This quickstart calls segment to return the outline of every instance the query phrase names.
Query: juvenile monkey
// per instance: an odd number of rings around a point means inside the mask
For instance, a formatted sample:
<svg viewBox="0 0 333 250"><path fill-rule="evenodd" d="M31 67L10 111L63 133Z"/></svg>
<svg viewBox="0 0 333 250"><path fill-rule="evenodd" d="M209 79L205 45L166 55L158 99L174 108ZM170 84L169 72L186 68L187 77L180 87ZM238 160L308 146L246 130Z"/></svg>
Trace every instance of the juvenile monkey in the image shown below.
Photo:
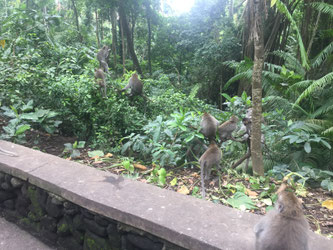
<svg viewBox="0 0 333 250"><path fill-rule="evenodd" d="M99 62L100 66L101 69L108 74L109 73L108 68L108 63L109 55L111 50L108 45L104 45L97 54L97 58Z"/></svg>
<svg viewBox="0 0 333 250"><path fill-rule="evenodd" d="M201 128L200 132L206 137L210 140L214 140L216 136L217 126L218 128L219 123L217 119L213 116L206 112L205 112L202 117L202 119L200 123Z"/></svg>
<svg viewBox="0 0 333 250"><path fill-rule="evenodd" d="M107 92L106 89L105 77L104 73L102 69L95 69L95 73L94 73L96 81L96 82L100 87L101 95L104 97L106 97Z"/></svg>
<svg viewBox="0 0 333 250"><path fill-rule="evenodd" d="M293 192L284 191L278 192L278 199L273 210L272 210L256 224L254 230L256 237L256 250L309 250L308 241L308 223L303 214L300 202Z"/></svg>
<svg viewBox="0 0 333 250"><path fill-rule="evenodd" d="M204 181L209 179L211 171L212 166L215 166L220 167L220 162L222 158L222 153L220 149L215 142L215 141L212 140L208 148L201 157L200 156L199 162L201 169L201 179L202 197L205 197L205 192Z"/></svg>
<svg viewBox="0 0 333 250"><path fill-rule="evenodd" d="M238 118L234 115L232 115L230 119L218 127L218 132L221 142L223 142L229 139L232 139L232 133L237 127Z"/></svg>
<svg viewBox="0 0 333 250"><path fill-rule="evenodd" d="M138 75L135 73L133 73L128 83L121 91L124 91L129 88L131 89L130 95L133 96L139 95L143 96L142 92L143 88L143 86L142 82L138 79Z"/></svg>

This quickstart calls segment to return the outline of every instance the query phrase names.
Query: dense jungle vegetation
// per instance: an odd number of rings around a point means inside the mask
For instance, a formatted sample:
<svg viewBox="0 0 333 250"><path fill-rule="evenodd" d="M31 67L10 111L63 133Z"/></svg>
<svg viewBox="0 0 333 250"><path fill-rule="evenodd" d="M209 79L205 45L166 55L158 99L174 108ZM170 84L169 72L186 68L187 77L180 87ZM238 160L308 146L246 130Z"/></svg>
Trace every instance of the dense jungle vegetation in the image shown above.
<svg viewBox="0 0 333 250"><path fill-rule="evenodd" d="M103 169L118 169L129 177L155 183L161 187L175 189L182 193L200 196L200 178L198 160L209 144L200 131L200 121L204 112L210 112L221 124L234 115L239 118L233 140L228 140L220 144L223 153L220 171L212 171L220 177L218 183L206 186L212 189L209 199L243 209L265 211L276 198L274 192L283 177L287 178L298 194L306 200L311 189L320 188L327 195L321 200L312 201L324 207L325 221L332 219L332 199L324 204L324 199L332 197L333 181L333 0L327 0L196 0L190 11L180 14L174 12L169 0L0 0L0 118L1 138L25 145L29 139L30 146L42 150L40 132L50 136L58 135L68 138L63 156L81 160L86 156L95 163L101 162ZM108 63L109 71L106 75L107 95L103 97L94 77L95 69L100 67L96 56L104 44L111 48ZM135 71L143 83L144 96L131 96L123 89ZM251 107L253 111L251 138L244 138L242 121ZM332 223L326 225L325 233L332 233ZM192 179L178 176L179 171Z"/></svg>

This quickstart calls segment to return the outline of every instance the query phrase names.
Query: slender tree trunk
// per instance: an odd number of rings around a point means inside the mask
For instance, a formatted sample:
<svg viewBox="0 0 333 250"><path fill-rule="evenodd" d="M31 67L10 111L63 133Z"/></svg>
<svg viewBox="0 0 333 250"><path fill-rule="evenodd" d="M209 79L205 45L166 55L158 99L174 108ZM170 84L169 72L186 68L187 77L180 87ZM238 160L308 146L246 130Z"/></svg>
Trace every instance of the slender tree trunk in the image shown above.
<svg viewBox="0 0 333 250"><path fill-rule="evenodd" d="M140 75L143 75L142 72L140 65L135 52L134 49L134 45L133 41L131 37L131 33L129 29L127 20L124 8L123 7L123 3L121 0L119 3L119 15L123 30L125 34L126 35L128 48L132 58L133 62L134 65L137 71Z"/></svg>
<svg viewBox="0 0 333 250"><path fill-rule="evenodd" d="M122 58L123 70L123 74L127 73L126 72L125 63L125 50L126 52L125 47L124 38L123 25L121 21L120 22L121 33L122 47Z"/></svg>
<svg viewBox="0 0 333 250"><path fill-rule="evenodd" d="M321 11L319 11L317 17L315 25L313 29L312 35L309 42L307 50L307 55L310 56L310 54L314 38L316 34L318 27L321 14Z"/></svg>
<svg viewBox="0 0 333 250"><path fill-rule="evenodd" d="M74 13L76 25L79 38L80 41L82 41L82 37L80 31L79 23L79 19L77 9L75 3L75 1L73 0L71 0Z"/></svg>
<svg viewBox="0 0 333 250"><path fill-rule="evenodd" d="M99 23L98 12L96 8L95 10L96 26L96 35L98 48L102 47L100 46L99 31Z"/></svg>
<svg viewBox="0 0 333 250"><path fill-rule="evenodd" d="M100 18L100 32L101 36L100 34L101 38L101 41L105 40L104 39L104 35L103 22L104 22L102 18Z"/></svg>
<svg viewBox="0 0 333 250"><path fill-rule="evenodd" d="M151 60L151 12L150 3L149 1L145 1L146 9L147 22L148 30L148 39L147 43L148 49L148 67L150 77L152 75Z"/></svg>
<svg viewBox="0 0 333 250"><path fill-rule="evenodd" d="M117 75L117 69L116 71L117 63L117 27L116 22L117 22L116 18L116 14L114 9L111 9L111 15L112 33L112 43L113 61L116 77Z"/></svg>
<svg viewBox="0 0 333 250"><path fill-rule="evenodd" d="M253 170L253 174L263 176L264 172L263 162L261 146L261 128L262 106L262 72L264 60L264 48L263 25L262 19L263 7L263 0L251 0L252 4L252 8L254 20L253 25L252 32L254 43L254 63L252 79L252 110L253 108L252 117L251 140L251 153Z"/></svg>

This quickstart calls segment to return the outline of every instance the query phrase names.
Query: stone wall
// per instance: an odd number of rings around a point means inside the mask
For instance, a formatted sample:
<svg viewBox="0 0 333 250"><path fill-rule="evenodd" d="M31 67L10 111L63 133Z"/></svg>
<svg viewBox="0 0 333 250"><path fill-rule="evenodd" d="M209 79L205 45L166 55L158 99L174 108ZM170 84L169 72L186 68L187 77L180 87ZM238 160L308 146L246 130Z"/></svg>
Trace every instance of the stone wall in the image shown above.
<svg viewBox="0 0 333 250"><path fill-rule="evenodd" d="M255 237L253 228L260 216L181 194L154 186L124 178L113 174L27 148L15 144L0 140L0 148L17 153L18 157L12 157L0 155L0 205L3 216L8 220L16 222L50 242L58 244L68 249L120 249L124 250L139 249L177 249L206 250L224 249L235 250L254 250ZM333 242L310 231L310 250L333 249Z"/></svg>
<svg viewBox="0 0 333 250"><path fill-rule="evenodd" d="M143 231L97 214L70 202L59 196L44 190L20 179L4 173L0 171L0 213L9 221L14 222L35 235L45 242L58 247L71 250L88 249L94 250L99 249L124 249L128 250L141 249L153 250L166 249L184 249Z"/></svg>

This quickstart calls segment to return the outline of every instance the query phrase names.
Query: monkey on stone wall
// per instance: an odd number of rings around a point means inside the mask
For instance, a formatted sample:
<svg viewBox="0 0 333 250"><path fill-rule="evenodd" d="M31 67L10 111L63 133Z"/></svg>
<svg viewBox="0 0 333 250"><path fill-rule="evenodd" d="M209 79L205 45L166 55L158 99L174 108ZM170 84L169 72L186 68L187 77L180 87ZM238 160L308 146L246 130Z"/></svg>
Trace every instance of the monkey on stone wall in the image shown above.
<svg viewBox="0 0 333 250"><path fill-rule="evenodd" d="M309 250L308 241L308 223L304 216L300 202L293 192L283 190L278 192L278 199L273 210L269 211L267 215L262 218L255 226L254 230L256 238L256 250Z"/></svg>

